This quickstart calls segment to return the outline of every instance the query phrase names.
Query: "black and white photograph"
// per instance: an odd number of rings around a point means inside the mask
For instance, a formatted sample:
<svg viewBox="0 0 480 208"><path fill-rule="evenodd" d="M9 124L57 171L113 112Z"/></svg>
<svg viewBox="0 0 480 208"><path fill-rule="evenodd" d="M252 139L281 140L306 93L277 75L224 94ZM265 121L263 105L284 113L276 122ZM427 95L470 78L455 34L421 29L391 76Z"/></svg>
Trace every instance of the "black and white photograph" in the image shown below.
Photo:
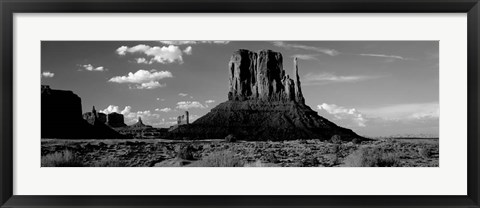
<svg viewBox="0 0 480 208"><path fill-rule="evenodd" d="M214 40L85 41L49 41L41 41L41 159L41 167L264 167L268 168L285 167L325 168L332 167L439 167L439 120L440 116L439 95L439 41L318 41L264 40L258 41Z"/></svg>

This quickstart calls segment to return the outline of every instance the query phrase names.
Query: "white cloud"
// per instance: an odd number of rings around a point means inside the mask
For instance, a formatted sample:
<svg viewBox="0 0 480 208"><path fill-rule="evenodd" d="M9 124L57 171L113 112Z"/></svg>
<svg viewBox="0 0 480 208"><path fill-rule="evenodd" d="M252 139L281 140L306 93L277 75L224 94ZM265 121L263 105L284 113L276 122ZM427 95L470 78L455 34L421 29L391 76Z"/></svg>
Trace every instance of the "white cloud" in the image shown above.
<svg viewBox="0 0 480 208"><path fill-rule="evenodd" d="M136 85L135 88L138 89L153 89L166 86L165 84L162 84L157 81L152 81L145 83L141 83L140 85Z"/></svg>
<svg viewBox="0 0 480 208"><path fill-rule="evenodd" d="M203 43L212 44L227 44L231 41L158 41L164 44L171 45L183 45L190 44L190 45Z"/></svg>
<svg viewBox="0 0 480 208"><path fill-rule="evenodd" d="M128 48L130 47L124 46L119 47L116 51L118 55L126 55L126 53L131 53L144 52L150 49L151 47L147 45L141 44L135 46Z"/></svg>
<svg viewBox="0 0 480 208"><path fill-rule="evenodd" d="M106 114L109 114L114 112L117 112L118 114L118 106L110 105L105 109L103 110L98 111Z"/></svg>
<svg viewBox="0 0 480 208"><path fill-rule="evenodd" d="M214 103L216 101L214 100L206 100L205 103L210 104L210 103Z"/></svg>
<svg viewBox="0 0 480 208"><path fill-rule="evenodd" d="M207 43L222 44L227 44L231 41L203 41L201 42Z"/></svg>
<svg viewBox="0 0 480 208"><path fill-rule="evenodd" d="M177 46L169 45L171 46L165 47L166 46L160 47L155 46L144 52L147 56L153 56L152 60L154 60L158 62L159 63L172 63L176 61L180 62L178 63L183 63L182 51L180 50L178 46Z"/></svg>
<svg viewBox="0 0 480 208"><path fill-rule="evenodd" d="M101 66L96 67L90 64L86 64L84 65L80 65L80 66L83 70L92 71L106 71L107 69L105 67Z"/></svg>
<svg viewBox="0 0 480 208"><path fill-rule="evenodd" d="M108 80L109 82L122 83L130 83L135 84L135 88L140 89L152 89L165 86L165 84L160 84L159 81L160 80L165 78L169 78L173 77L170 71L157 71L153 69L149 71L141 69L136 72L135 73L129 72L127 76L117 76L112 78Z"/></svg>
<svg viewBox="0 0 480 208"><path fill-rule="evenodd" d="M169 112L173 109L169 108L164 108L160 109L158 108L156 109L154 110L156 111L165 112Z"/></svg>
<svg viewBox="0 0 480 208"><path fill-rule="evenodd" d="M282 41L277 41L273 42L274 47L275 46L284 48L289 49L299 49L317 52L329 55L330 56L336 56L341 54L354 55L369 57L376 57L385 58L390 61L397 60L409 60L406 58L401 56L395 55L381 54L369 53L355 54L343 53L334 49L304 45L287 43ZM307 60L315 60L319 54L296 54L292 57L297 57L298 59Z"/></svg>
<svg viewBox="0 0 480 208"><path fill-rule="evenodd" d="M122 55L126 55L126 53L128 49L128 47L126 46L123 46L119 47L116 51L117 54Z"/></svg>
<svg viewBox="0 0 480 208"><path fill-rule="evenodd" d="M130 113L131 109L131 106L126 106L120 113L125 115L126 114Z"/></svg>
<svg viewBox="0 0 480 208"><path fill-rule="evenodd" d="M165 101L165 99L161 98L163 99L159 98L156 98L157 101Z"/></svg>
<svg viewBox="0 0 480 208"><path fill-rule="evenodd" d="M373 79L379 78L382 76L372 76L360 75L340 76L329 73L320 73L316 74L312 73L309 73L304 76L303 81L304 81L306 85L319 84L334 83L343 82L341 83L348 82L355 82L368 80Z"/></svg>
<svg viewBox="0 0 480 208"><path fill-rule="evenodd" d="M55 74L51 72L47 71L41 73L42 77L49 78L55 77L54 76Z"/></svg>
<svg viewBox="0 0 480 208"><path fill-rule="evenodd" d="M358 126L361 127L365 127L366 125L367 120L364 115L359 112L354 108L347 108L333 104L330 104L324 103L320 105L316 105L319 110L323 110L332 115L337 119L342 120L349 120L353 122Z"/></svg>
<svg viewBox="0 0 480 208"><path fill-rule="evenodd" d="M191 55L192 53L192 48L193 47L189 46L185 49L184 50L183 52L188 55Z"/></svg>
<svg viewBox="0 0 480 208"><path fill-rule="evenodd" d="M109 105L108 107L104 109L99 111L100 112L107 114L113 113L113 112L122 114L126 114L130 113L131 107L132 106L127 106L122 110L117 106L113 105Z"/></svg>
<svg viewBox="0 0 480 208"><path fill-rule="evenodd" d="M141 64L151 64L154 62L150 60L150 61L145 58L135 58L136 63Z"/></svg>
<svg viewBox="0 0 480 208"><path fill-rule="evenodd" d="M195 44L198 42L196 41L158 41L160 42L167 45L180 45L191 44Z"/></svg>
<svg viewBox="0 0 480 208"><path fill-rule="evenodd" d="M358 133L366 133L366 135L372 136L413 135L420 135L425 134L438 136L439 122L439 106L437 102L433 102L429 103L421 103L399 104L380 107L364 108L357 109L344 107L333 104L324 103L317 106L319 113L341 126L352 128Z"/></svg>
<svg viewBox="0 0 480 208"><path fill-rule="evenodd" d="M406 60L407 59L401 56L392 55L380 54L359 54L357 55L362 56L374 57L389 58L402 60Z"/></svg>
<svg viewBox="0 0 480 208"><path fill-rule="evenodd" d="M191 108L204 108L206 107L199 102L197 101L182 101L177 103L177 107L176 108L180 109L187 110Z"/></svg>
<svg viewBox="0 0 480 208"><path fill-rule="evenodd" d="M334 49L325 48L321 47L307 46L308 45L294 44L286 43L282 41L277 41L272 43L275 46L284 48L289 49L301 49L306 50L313 51L329 55L330 56L335 56L340 54L340 52Z"/></svg>
<svg viewBox="0 0 480 208"><path fill-rule="evenodd" d="M121 55L125 55L128 53L142 53L145 55L152 57L148 63L152 62L165 63L175 63L173 62L183 63L183 53L181 49L177 46L173 45L165 46L160 46L162 47L156 46L152 47L144 44L140 44L132 47L122 46L116 50L117 54ZM188 55L188 53L184 53ZM191 53L191 47L190 50Z"/></svg>
<svg viewBox="0 0 480 208"><path fill-rule="evenodd" d="M317 56L319 56L319 54L295 54L291 57L295 57L301 60L318 60Z"/></svg>
<svg viewBox="0 0 480 208"><path fill-rule="evenodd" d="M179 93L178 95L184 97L189 95L185 93Z"/></svg>
<svg viewBox="0 0 480 208"><path fill-rule="evenodd" d="M370 117L376 117L381 118L385 120L404 120L427 119L438 119L440 113L439 104L436 102L432 102L430 103L422 103L400 104L387 106L374 108L368 108L362 109L362 112L366 114Z"/></svg>

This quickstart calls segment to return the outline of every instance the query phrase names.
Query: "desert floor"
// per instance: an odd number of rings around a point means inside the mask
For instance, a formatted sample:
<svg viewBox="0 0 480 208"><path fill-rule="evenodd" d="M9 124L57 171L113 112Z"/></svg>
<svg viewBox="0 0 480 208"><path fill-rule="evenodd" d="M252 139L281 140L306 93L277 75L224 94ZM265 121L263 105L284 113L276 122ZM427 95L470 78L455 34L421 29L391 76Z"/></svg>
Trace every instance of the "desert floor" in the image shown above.
<svg viewBox="0 0 480 208"><path fill-rule="evenodd" d="M121 140L76 140L54 139L42 139L41 143L42 167L439 167L439 144L438 139L408 139L390 138L370 141L364 141L358 144L352 142L334 143L328 141L310 140L278 141L247 141L227 142L223 140L178 141L155 139L141 140L137 139Z"/></svg>

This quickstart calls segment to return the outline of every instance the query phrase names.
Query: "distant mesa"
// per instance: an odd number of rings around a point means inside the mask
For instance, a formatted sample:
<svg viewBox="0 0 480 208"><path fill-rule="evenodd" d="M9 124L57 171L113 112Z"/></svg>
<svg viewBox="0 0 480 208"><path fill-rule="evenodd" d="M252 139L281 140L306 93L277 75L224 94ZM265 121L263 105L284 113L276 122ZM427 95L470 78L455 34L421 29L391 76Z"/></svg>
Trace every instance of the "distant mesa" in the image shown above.
<svg viewBox="0 0 480 208"><path fill-rule="evenodd" d="M177 125L182 125L189 124L189 112L187 111L185 111L185 114L177 117Z"/></svg>
<svg viewBox="0 0 480 208"><path fill-rule="evenodd" d="M101 124L105 124L110 127L115 128L121 127L125 127L127 126L124 122L124 116L121 114L114 112L107 114L101 112L97 112L95 108L95 106L94 105L91 112L87 112L83 114L83 119L85 119L89 124L94 125L99 123Z"/></svg>
<svg viewBox="0 0 480 208"><path fill-rule="evenodd" d="M334 135L338 135L345 140L350 140L361 137L349 129L343 128L318 115L318 113L305 104L305 99L302 93L297 58L294 59L293 78L286 74L283 68L283 57L281 53L270 50L262 50L257 52L241 49L234 52L228 64L229 82L228 101L222 103L215 107L207 114L188 125L181 125L170 131L172 138L186 137L203 139L212 138L222 139L231 134L236 135L239 139L252 140L284 140L307 139L317 139L328 140Z"/></svg>
<svg viewBox="0 0 480 208"><path fill-rule="evenodd" d="M89 124L94 125L96 124L94 123L102 123L102 124L106 123L107 119L107 115L103 113L99 112L96 111L94 105L93 107L92 112L87 112L83 114L83 117Z"/></svg>
<svg viewBox="0 0 480 208"><path fill-rule="evenodd" d="M140 116L138 122L132 125L128 126L124 123L124 115L115 112L107 114L97 111L93 105L91 112L82 113L81 98L71 91L59 90L52 90L49 86L41 85L41 117L42 121L41 126L41 138L48 138L73 139L113 139L136 138L162 138L166 137L168 129L164 128L153 128L152 126L144 124Z"/></svg>
<svg viewBox="0 0 480 208"><path fill-rule="evenodd" d="M119 127L123 127L127 126L124 122L124 115L114 112L107 115L107 122L106 120L108 126L115 128Z"/></svg>
<svg viewBox="0 0 480 208"><path fill-rule="evenodd" d="M137 123L134 124L129 126L129 127L134 128L152 128L152 126L146 125L143 123L141 117L138 117L138 119Z"/></svg>
<svg viewBox="0 0 480 208"><path fill-rule="evenodd" d="M46 85L41 85L41 138L86 139L95 139L118 138L125 138L125 136L120 134L109 127L102 122L105 118L104 115L98 115L94 109L90 114L82 114L81 98L71 91L61 90L55 90Z"/></svg>
<svg viewBox="0 0 480 208"><path fill-rule="evenodd" d="M184 115L181 115L177 117L177 124L170 127L168 131L172 131L176 129L180 126L182 125L186 125L190 124L189 119L189 112L187 111L185 111Z"/></svg>

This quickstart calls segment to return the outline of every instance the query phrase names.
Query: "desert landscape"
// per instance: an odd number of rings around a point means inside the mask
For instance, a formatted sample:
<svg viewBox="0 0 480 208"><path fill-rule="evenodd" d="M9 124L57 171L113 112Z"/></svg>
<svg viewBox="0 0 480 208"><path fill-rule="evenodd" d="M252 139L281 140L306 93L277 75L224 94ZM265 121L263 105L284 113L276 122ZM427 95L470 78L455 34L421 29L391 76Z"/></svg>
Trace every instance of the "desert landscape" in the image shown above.
<svg viewBox="0 0 480 208"><path fill-rule="evenodd" d="M438 139L410 138L405 139L399 138L392 138L358 142L325 141L315 140L263 141L203 140L199 141L185 141L154 139L104 140L76 140L42 139L42 167L439 167L439 148Z"/></svg>
<svg viewBox="0 0 480 208"><path fill-rule="evenodd" d="M175 111L177 115L169 127L156 127L145 122L142 116L151 116L150 111L134 113L106 110L97 111L94 105L91 111L82 113L82 99L72 91L53 89L47 85L41 85L42 116L41 167L439 167L439 139L435 137L376 137L362 136L350 129L342 127L325 118L306 104L301 82L298 57L293 57L292 77L284 70L282 53L267 49L256 51L240 49L234 51L227 63L228 79L227 100L214 106L205 114L192 121L190 112L177 107ZM161 74L155 70L143 71L136 75L130 72L129 77L114 77L108 81L122 83L132 79L134 84L138 83L138 76L172 76L167 73ZM346 110L336 109L348 115L353 115L360 126L365 126L366 119L354 109ZM139 89L148 88L159 83L151 80L147 85L133 85ZM125 124L125 116L131 119L132 115L138 116L135 123L129 125ZM122 47L116 51L120 54L124 54L130 50ZM422 118L426 115L417 113L413 115ZM177 104L194 104L191 102L180 102ZM195 103L202 108L207 108L201 104ZM161 111L169 112L170 108ZM180 93L182 97L188 96Z"/></svg>

